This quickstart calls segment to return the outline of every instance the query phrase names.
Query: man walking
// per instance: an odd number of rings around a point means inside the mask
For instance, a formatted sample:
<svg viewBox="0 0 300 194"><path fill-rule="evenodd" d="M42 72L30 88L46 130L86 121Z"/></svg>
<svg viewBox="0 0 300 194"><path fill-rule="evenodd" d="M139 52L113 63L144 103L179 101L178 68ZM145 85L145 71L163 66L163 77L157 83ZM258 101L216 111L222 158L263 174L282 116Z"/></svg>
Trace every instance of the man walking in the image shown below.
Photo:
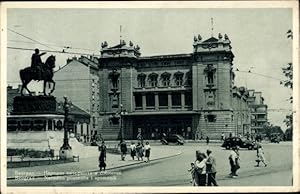
<svg viewBox="0 0 300 194"><path fill-rule="evenodd" d="M206 171L208 175L208 181L207 185L210 186L212 186L212 183L214 186L218 186L218 185L216 181L216 161L213 155L212 157L212 151L208 149L206 152L208 157L206 161Z"/></svg>
<svg viewBox="0 0 300 194"><path fill-rule="evenodd" d="M233 149L230 154L229 158L229 162L231 167L231 171L230 175L233 179L234 178L238 176L237 174L237 171L240 167L239 162L239 158L238 147L233 147Z"/></svg>
<svg viewBox="0 0 300 194"><path fill-rule="evenodd" d="M207 135L206 140L207 146L209 143L209 137Z"/></svg>

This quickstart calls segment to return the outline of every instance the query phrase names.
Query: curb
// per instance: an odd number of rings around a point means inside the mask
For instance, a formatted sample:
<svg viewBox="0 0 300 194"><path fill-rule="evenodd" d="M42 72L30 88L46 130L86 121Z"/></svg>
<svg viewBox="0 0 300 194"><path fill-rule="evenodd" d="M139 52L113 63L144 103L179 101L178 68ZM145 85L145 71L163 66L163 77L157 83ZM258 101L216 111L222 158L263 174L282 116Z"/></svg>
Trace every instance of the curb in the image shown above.
<svg viewBox="0 0 300 194"><path fill-rule="evenodd" d="M47 175L47 177L67 176L72 175L81 174L97 172L100 170L90 170L88 171L82 171L75 174L73 173L65 173L57 174ZM108 170L113 170L122 168L126 167L133 166L141 164L145 164L144 160L139 162L135 162L135 163L121 165L105 169ZM149 161L156 161L165 159L177 156L183 153L181 152L176 153L176 154L164 157L162 157L151 160ZM44 175L39 175L35 176L31 176L30 178L43 178L46 176ZM7 177L7 180L15 180L18 178L14 177Z"/></svg>

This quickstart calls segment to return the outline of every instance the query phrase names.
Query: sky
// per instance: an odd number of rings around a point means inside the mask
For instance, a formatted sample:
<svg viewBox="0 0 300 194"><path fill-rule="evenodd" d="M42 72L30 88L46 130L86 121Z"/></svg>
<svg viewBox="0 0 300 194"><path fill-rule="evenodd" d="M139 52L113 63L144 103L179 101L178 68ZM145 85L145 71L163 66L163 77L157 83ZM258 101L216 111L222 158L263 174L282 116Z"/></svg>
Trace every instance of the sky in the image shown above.
<svg viewBox="0 0 300 194"><path fill-rule="evenodd" d="M122 38L128 43L130 39L134 44L138 44L141 49L142 56L187 53L193 53L193 36L200 34L205 39L210 38L212 33L217 38L218 33L227 34L231 41L232 51L235 56L233 63L234 71L238 67L240 71L236 71L235 86L243 86L261 92L269 109L268 116L270 124L281 126L284 131L286 127L283 122L285 115L291 111L292 106L287 99L292 95L292 91L280 85L280 80L285 80L281 68L292 61L292 40L286 38L286 32L292 28L292 9L286 8L259 8L221 9L195 8L193 9L8 9L7 16L8 35L7 33L8 47L17 47L33 49L62 51L67 46L73 49L65 49L66 52L78 52L78 53L99 55L101 42L107 41L109 47L118 44L120 37L120 25L122 25ZM19 70L30 65L30 59L33 51L8 49L7 68L7 84L14 86L20 85ZM67 58L81 55L56 53L47 53L42 60L51 54L56 55L56 67L65 66ZM28 88L41 91L41 83L32 83ZM213 26L210 22L213 17ZM244 73L249 70L253 73Z"/></svg>

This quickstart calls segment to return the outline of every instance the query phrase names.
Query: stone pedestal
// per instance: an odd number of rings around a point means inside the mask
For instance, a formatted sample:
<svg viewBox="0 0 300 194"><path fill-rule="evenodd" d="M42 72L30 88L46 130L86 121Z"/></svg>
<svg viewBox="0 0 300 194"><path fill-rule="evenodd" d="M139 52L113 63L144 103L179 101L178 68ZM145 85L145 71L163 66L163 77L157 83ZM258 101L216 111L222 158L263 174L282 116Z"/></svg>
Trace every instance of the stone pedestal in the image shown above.
<svg viewBox="0 0 300 194"><path fill-rule="evenodd" d="M16 96L14 99L13 105L13 109L12 114L34 114L51 113L55 113L56 111L56 98L53 96Z"/></svg>
<svg viewBox="0 0 300 194"><path fill-rule="evenodd" d="M61 148L59 152L59 156L60 160L72 159L73 157L72 149L65 148Z"/></svg>

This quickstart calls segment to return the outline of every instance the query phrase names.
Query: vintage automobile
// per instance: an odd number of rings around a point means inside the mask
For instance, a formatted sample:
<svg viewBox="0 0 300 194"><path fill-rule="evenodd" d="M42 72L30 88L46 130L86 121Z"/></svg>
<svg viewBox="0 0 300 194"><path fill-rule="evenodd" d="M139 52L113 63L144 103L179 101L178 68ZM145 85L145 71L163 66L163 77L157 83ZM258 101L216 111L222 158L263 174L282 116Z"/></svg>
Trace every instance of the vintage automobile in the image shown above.
<svg viewBox="0 0 300 194"><path fill-rule="evenodd" d="M252 150L257 148L257 144L253 141L250 140L237 137L228 137L230 138L226 138L221 146L222 147L224 147L226 149L230 149L234 147L239 146L241 148L247 148L248 150Z"/></svg>
<svg viewBox="0 0 300 194"><path fill-rule="evenodd" d="M271 134L270 138L270 142L273 143L279 143L280 141L280 136L277 134Z"/></svg>
<svg viewBox="0 0 300 194"><path fill-rule="evenodd" d="M176 134L172 134L164 136L161 140L162 144L167 145L170 143L175 143L179 145L183 145L185 142L184 138L180 135Z"/></svg>

